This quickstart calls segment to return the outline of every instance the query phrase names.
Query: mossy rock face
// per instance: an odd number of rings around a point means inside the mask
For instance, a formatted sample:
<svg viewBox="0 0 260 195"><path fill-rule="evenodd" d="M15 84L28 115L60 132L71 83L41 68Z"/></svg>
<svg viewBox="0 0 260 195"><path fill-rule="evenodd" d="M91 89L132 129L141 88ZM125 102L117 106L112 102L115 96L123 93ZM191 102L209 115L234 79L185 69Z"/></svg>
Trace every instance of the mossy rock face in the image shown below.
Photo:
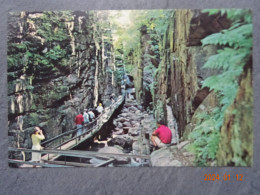
<svg viewBox="0 0 260 195"><path fill-rule="evenodd" d="M242 76L239 89L237 95L233 104L229 107L225 113L224 123L221 129L220 141L219 145L219 149L217 153L217 166L252 166L253 160L253 99L252 76L252 67L246 67L246 70Z"/></svg>
<svg viewBox="0 0 260 195"><path fill-rule="evenodd" d="M167 109L164 109L164 102L163 104L162 100L157 100L156 106L154 108L155 118L158 120L165 120L166 123L166 119L165 110Z"/></svg>

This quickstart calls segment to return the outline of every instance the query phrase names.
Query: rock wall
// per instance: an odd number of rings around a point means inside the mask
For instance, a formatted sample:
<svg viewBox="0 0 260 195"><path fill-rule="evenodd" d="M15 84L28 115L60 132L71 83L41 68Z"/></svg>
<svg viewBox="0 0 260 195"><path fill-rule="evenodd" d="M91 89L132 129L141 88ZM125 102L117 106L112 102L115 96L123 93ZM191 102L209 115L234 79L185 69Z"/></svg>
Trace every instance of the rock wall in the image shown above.
<svg viewBox="0 0 260 195"><path fill-rule="evenodd" d="M151 37L147 30L145 26L144 26L140 29L141 35L140 40L140 44L133 53L131 57L130 63L134 65L133 75L134 79L134 83L136 91L137 101L141 104L147 109L147 108L152 109L152 104L153 100L152 96L151 87L154 81L154 72L158 66L160 60L156 59L156 54L153 48L156 45L158 49L158 43L155 39Z"/></svg>
<svg viewBox="0 0 260 195"><path fill-rule="evenodd" d="M119 92L117 84L114 80L114 72L116 69L114 62L113 51L113 47L111 43L111 33L99 25L105 18L96 12L58 12L30 13L26 12L16 13L10 13L8 20L8 101L9 112L8 117L10 146L29 148L31 147L31 142L30 135L35 125L38 125L43 128L47 139L65 131L71 130L74 126L74 119L76 115L85 108L92 108L100 102L107 106L111 103L109 98L114 93L116 97ZM19 140L15 139L15 134L19 134Z"/></svg>
<svg viewBox="0 0 260 195"><path fill-rule="evenodd" d="M214 46L210 46L202 47L200 40L209 35L229 27L231 23L224 16L216 15L209 16L197 10L176 10L174 15L171 20L165 38L164 36L162 59L156 75L154 89L154 107L156 118L166 118L165 107L167 104L171 106L179 128L179 135L182 137L186 126L191 122L193 114L209 93L209 90L205 88L201 89L201 81L211 75L216 73L211 70L203 69L202 68L208 57L216 53L217 48Z"/></svg>
<svg viewBox="0 0 260 195"><path fill-rule="evenodd" d="M233 104L229 107L225 113L225 118L224 123L221 129L219 148L217 155L217 166L252 166L253 162L253 127L253 98L252 75L252 60L244 67L244 72L240 79L240 86L237 95Z"/></svg>

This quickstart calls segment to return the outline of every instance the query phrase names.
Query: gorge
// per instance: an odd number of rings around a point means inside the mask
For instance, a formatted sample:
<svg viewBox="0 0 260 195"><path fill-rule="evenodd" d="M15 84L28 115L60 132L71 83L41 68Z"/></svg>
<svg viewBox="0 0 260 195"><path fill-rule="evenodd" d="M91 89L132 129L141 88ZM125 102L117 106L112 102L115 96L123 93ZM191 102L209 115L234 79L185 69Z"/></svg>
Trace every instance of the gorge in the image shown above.
<svg viewBox="0 0 260 195"><path fill-rule="evenodd" d="M106 142L106 147L118 145L131 151L138 150L136 144L140 125L150 134L156 127L156 120L164 120L170 128L175 130L175 140L172 146L154 151L150 155L153 166L251 166L253 155L253 115L252 64L252 18L250 10L243 9L229 10L143 10L121 11L59 11L10 13L8 19L8 109L8 135L10 147L31 148L31 134L35 126L42 127L47 140L75 128L74 119L77 114L87 108L94 108L101 102L106 109L122 94L122 85L132 89L129 102L125 102L122 109L117 116L113 115L111 123L115 126L110 127L116 136ZM22 154L9 152L9 158L23 159Z"/></svg>

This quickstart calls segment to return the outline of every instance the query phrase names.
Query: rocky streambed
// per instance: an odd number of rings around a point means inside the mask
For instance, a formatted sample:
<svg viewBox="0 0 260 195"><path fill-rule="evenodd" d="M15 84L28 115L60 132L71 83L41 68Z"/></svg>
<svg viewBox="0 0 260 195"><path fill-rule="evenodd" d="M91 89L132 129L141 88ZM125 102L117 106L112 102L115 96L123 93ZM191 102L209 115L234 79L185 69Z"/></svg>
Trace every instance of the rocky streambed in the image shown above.
<svg viewBox="0 0 260 195"><path fill-rule="evenodd" d="M95 139L92 145L87 148L87 150L94 150L103 153L130 154L143 155L150 155L149 137L145 136L149 134L154 128L155 123L153 117L146 112L134 99L130 99L132 100L127 100L122 109L120 114L116 116L113 120L113 128L110 135L105 139ZM138 158L134 158L120 157L115 162L116 166L149 166L150 162L147 160L143 160ZM100 160L96 159L91 159L89 163L96 163Z"/></svg>
<svg viewBox="0 0 260 195"><path fill-rule="evenodd" d="M128 99L122 108L120 113L112 119L111 129L105 129L105 131L109 132L107 137L101 136L96 136L93 141L80 148L81 150L94 151L100 153L126 154L135 155L148 155L150 160L135 157L135 158L124 156L118 156L115 161L107 166L111 167L128 166L136 167L137 166L193 166L194 156L184 148L190 145L188 141L181 142L178 144L174 144L168 147L157 150L152 150L149 139L156 126L156 122L152 115L147 112L137 103L135 99ZM104 159L98 157L96 158L89 159L85 162L95 165L104 162Z"/></svg>

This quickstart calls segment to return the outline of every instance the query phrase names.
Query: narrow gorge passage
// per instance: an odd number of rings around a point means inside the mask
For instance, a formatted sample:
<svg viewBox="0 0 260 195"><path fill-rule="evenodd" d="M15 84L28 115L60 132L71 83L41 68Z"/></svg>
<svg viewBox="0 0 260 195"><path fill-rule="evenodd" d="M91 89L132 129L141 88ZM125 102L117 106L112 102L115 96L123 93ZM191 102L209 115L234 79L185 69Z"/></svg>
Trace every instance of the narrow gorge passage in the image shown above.
<svg viewBox="0 0 260 195"><path fill-rule="evenodd" d="M253 157L253 122L252 51L252 15L249 9L224 9L184 10L132 10L110 11L54 11L32 12L13 12L8 14L8 51L7 55L8 73L8 118L9 160L31 162L31 152L24 152L31 149L33 145L31 137L36 127L42 128L48 146L44 150L51 149L59 157L56 145L60 146L60 154L64 151L63 155L74 156L71 161L81 161L82 156L88 156L86 163L101 166L251 166ZM100 104L109 111L92 125L94 129L79 143L76 138L76 116L87 110L95 110ZM156 128L156 121L163 121L171 131L173 137L170 144L159 149L151 149L150 136ZM91 151L98 153L117 153L120 158L108 156L103 164L104 159L95 157ZM128 154L137 155L133 158L126 157Z"/></svg>
<svg viewBox="0 0 260 195"><path fill-rule="evenodd" d="M101 153L125 154L144 155L151 155L150 160L146 159L146 160L140 158L118 157L113 164L109 164L108 167L119 166L130 166L134 167L149 166L193 166L194 157L191 153L184 149L184 146L188 144L188 142L182 142L177 145L177 136L173 133L173 138L175 144L157 152L154 149L151 145L150 137L152 133L156 128L156 122L151 112L150 114L139 104L138 104L135 98L135 88L128 88L126 91L126 98L125 102L118 112L113 115L107 125L92 139L80 144L75 150L90 151ZM97 165L105 161L102 157L97 157L85 159L70 158L66 157L66 162L79 162L88 164ZM170 121L174 123L175 119L171 117ZM56 160L64 160L63 156ZM175 124L170 124L174 129Z"/></svg>

